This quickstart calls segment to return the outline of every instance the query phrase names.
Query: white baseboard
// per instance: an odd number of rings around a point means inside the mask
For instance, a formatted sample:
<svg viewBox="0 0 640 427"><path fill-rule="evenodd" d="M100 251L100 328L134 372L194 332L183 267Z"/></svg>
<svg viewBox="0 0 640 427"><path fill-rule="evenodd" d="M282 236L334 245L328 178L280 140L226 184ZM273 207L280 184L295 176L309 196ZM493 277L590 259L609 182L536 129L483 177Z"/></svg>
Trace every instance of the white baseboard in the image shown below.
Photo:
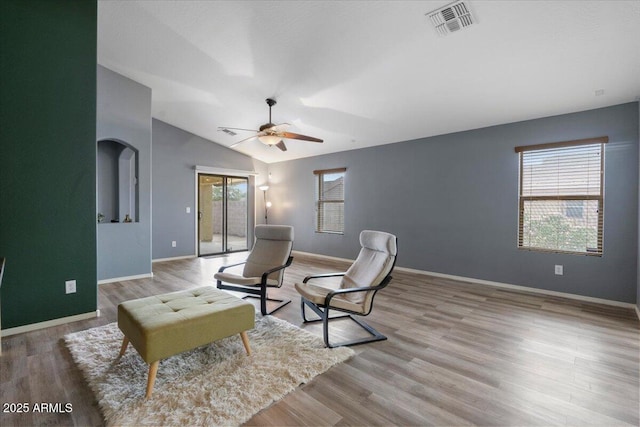
<svg viewBox="0 0 640 427"><path fill-rule="evenodd" d="M2 337L38 330L77 321L84 320L100 316L100 310L96 310L96 311L75 315L50 320L17 327L1 330Z"/></svg>
<svg viewBox="0 0 640 427"><path fill-rule="evenodd" d="M181 256L165 258L155 259L152 260L152 263L160 262L171 261L179 260L196 258L198 256L194 255L187 255L185 256Z"/></svg>
<svg viewBox="0 0 640 427"><path fill-rule="evenodd" d="M151 278L153 277L153 272L149 273L131 276L127 276L100 280L96 283L99 285L116 282L123 281L134 280L138 279Z"/></svg>
<svg viewBox="0 0 640 427"><path fill-rule="evenodd" d="M640 320L640 311L635 304L573 294L523 286L485 280L427 271L396 266L395 269L399 271L455 280L503 288L530 292L535 293L562 297L577 300L627 308L635 308L637 314ZM353 260L299 251L292 251L297 254L325 259L352 263Z"/></svg>
<svg viewBox="0 0 640 427"><path fill-rule="evenodd" d="M529 292L566 298L589 302L597 303L614 306L629 308L635 307L635 304L593 297L536 288L491 281L447 274L418 270L402 267L396 267L396 270L408 272L442 278L468 282L484 285Z"/></svg>

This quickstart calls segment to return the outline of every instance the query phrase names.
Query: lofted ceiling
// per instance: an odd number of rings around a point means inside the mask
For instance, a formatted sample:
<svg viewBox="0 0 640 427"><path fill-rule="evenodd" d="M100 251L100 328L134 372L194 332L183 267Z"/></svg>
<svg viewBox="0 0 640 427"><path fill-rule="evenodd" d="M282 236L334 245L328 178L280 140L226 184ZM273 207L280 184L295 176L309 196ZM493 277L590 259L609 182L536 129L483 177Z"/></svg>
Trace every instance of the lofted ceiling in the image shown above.
<svg viewBox="0 0 640 427"><path fill-rule="evenodd" d="M217 130L221 126L255 129L268 121L267 97L276 98L272 123L291 123L290 131L324 139L324 144L285 139L289 151L266 146L255 139L232 148L268 163L402 141L640 100L640 1L466 1L477 23L445 37L439 36L425 14L450 3L443 1L98 1L98 63L151 88L153 117L227 147L252 134L240 131L233 137Z"/></svg>

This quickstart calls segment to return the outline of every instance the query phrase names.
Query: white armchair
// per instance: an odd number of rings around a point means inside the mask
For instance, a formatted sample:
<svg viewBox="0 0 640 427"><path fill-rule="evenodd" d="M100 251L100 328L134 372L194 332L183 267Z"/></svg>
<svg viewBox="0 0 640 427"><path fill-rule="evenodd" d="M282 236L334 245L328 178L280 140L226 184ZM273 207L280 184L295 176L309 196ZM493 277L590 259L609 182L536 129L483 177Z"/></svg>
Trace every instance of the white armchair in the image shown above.
<svg viewBox="0 0 640 427"><path fill-rule="evenodd" d="M371 313L375 294L388 285L392 278L390 274L394 268L397 254L397 237L385 232L365 230L360 233L361 250L356 260L346 272L307 276L302 283L296 283L295 287L301 296L301 306L302 318L305 323L322 321L325 345L329 347L346 346L382 340L387 338L369 325L355 316L365 316ZM329 320L340 318L349 317L372 336L359 339L333 344L329 342ZM329 288L310 283L311 279L343 276L338 289ZM307 320L305 310L305 306L314 311L321 318L314 320ZM331 309L349 314L330 318L329 314Z"/></svg>
<svg viewBox="0 0 640 427"><path fill-rule="evenodd" d="M284 269L291 265L292 259L291 255L294 233L293 227L282 225L256 225L255 230L255 243L246 261L241 263L222 266L214 276L217 281L217 288L248 293L244 298L259 298L262 315L271 314L292 301L289 300L269 298L267 294L267 288L281 287L283 283ZM230 273L224 270L244 264L244 268L241 274ZM267 301L274 301L280 303L271 311L267 311Z"/></svg>

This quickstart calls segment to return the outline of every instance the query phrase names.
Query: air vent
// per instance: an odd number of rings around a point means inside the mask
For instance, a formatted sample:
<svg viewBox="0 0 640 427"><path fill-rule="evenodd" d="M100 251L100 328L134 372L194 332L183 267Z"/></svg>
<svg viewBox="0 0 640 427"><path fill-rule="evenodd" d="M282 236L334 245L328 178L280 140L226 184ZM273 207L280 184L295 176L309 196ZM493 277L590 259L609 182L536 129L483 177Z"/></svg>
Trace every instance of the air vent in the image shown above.
<svg viewBox="0 0 640 427"><path fill-rule="evenodd" d="M233 136L237 135L237 133L230 130L226 128L219 129L222 131L225 133L226 133L231 136Z"/></svg>
<svg viewBox="0 0 640 427"><path fill-rule="evenodd" d="M468 6L462 1L457 1L437 10L430 12L426 14L434 25L438 35L445 36L451 33L456 32L471 25L475 22L470 10Z"/></svg>

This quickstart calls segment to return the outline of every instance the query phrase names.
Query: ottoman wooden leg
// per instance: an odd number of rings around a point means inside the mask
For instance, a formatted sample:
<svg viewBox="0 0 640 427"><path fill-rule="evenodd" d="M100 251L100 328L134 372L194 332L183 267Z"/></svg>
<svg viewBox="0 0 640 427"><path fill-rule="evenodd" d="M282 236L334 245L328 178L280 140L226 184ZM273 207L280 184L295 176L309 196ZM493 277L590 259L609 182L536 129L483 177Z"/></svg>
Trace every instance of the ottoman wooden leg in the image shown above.
<svg viewBox="0 0 640 427"><path fill-rule="evenodd" d="M159 361L152 362L149 368L148 379L146 391L146 396L147 400L151 396L159 364Z"/></svg>
<svg viewBox="0 0 640 427"><path fill-rule="evenodd" d="M244 331L240 333L240 335L241 337L245 348L248 355L250 356L251 354L251 350L247 333L248 332Z"/></svg>
<svg viewBox="0 0 640 427"><path fill-rule="evenodd" d="M119 357L123 356L126 350L129 343L129 339L125 336L123 340L119 355L118 357Z"/></svg>

